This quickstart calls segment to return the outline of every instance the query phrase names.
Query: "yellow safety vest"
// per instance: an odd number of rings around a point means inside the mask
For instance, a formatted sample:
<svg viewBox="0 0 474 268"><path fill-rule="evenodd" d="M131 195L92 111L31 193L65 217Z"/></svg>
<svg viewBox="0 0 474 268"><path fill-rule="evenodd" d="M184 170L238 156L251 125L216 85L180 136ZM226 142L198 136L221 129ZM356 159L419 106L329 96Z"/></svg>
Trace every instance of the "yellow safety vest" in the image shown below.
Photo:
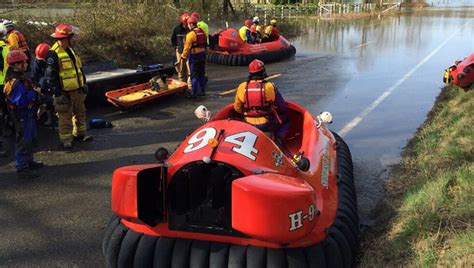
<svg viewBox="0 0 474 268"><path fill-rule="evenodd" d="M70 50L75 58L75 62L70 58L68 53L56 42L50 50L55 51L58 56L59 60L59 74L62 90L67 91L72 91L80 88L84 86L84 78L82 72L82 66L81 61L79 57L70 46Z"/></svg>
<svg viewBox="0 0 474 268"><path fill-rule="evenodd" d="M1 61L0 64L0 85L3 85L5 80L6 74L8 68L8 64L6 59L9 51L9 47L8 46L3 40L0 40L1 57L3 60L3 64Z"/></svg>
<svg viewBox="0 0 474 268"><path fill-rule="evenodd" d="M247 30L250 31L250 28L247 26L246 25L242 26L239 30L239 34L241 38L244 42L247 42L247 36L246 34Z"/></svg>
<svg viewBox="0 0 474 268"><path fill-rule="evenodd" d="M273 27L272 25L269 25L265 27L264 32L264 33L266 37L270 37L272 33Z"/></svg>

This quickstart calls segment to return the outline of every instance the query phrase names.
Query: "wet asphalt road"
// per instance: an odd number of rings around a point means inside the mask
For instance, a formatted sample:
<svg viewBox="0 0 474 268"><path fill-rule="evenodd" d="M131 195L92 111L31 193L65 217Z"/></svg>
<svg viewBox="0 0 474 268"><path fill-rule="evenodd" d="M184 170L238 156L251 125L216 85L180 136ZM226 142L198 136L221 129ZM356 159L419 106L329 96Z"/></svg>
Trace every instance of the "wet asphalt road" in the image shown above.
<svg viewBox="0 0 474 268"><path fill-rule="evenodd" d="M469 8L443 8L410 15L352 22L338 22L323 20L301 23L309 33L293 40L297 48L297 56L293 59L269 65L267 69L269 74L282 73L281 77L274 80L286 99L301 103L315 113L328 110L333 113L334 123L330 128L343 133L353 153L360 215L363 224L370 225L376 217L377 205L383 197L383 181L390 166L398 161L400 152L409 137L424 120L442 86L442 71L455 60L466 56L474 50L473 6ZM101 241L105 226L110 216L110 185L112 171L120 166L154 162L153 151L162 145L172 150L191 131L200 124L193 116L194 107L204 103L212 112L233 101L233 95L218 97L218 92L235 87L246 77L246 68L208 65L209 86L207 97L192 102L177 95L125 113L119 113L111 106L89 108L89 117L101 117L114 122L115 128L89 131L96 138L90 143L78 144L72 152L59 151L56 146L58 142L56 132L50 129L40 129L41 146L35 156L48 165L42 171L42 177L34 180L18 180L14 173L13 158L0 159L0 213L4 224L0 231L0 266L71 266L92 267L103 266L104 262L101 253ZM356 117L361 120L350 125Z"/></svg>

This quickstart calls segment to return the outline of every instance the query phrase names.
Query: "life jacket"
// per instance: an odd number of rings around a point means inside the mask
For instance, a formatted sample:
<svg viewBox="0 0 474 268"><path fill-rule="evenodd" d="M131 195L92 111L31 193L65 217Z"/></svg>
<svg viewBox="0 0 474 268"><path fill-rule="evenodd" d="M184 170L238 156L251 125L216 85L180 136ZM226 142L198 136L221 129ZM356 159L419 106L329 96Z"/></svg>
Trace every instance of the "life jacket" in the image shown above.
<svg viewBox="0 0 474 268"><path fill-rule="evenodd" d="M18 37L18 45L20 50L24 52L28 51L28 47L26 39L22 33L15 29L11 31L7 34L9 35L13 33L17 35Z"/></svg>
<svg viewBox="0 0 474 268"><path fill-rule="evenodd" d="M250 31L250 28L247 26L246 25L242 26L239 30L239 34L242 40L245 42L247 41L247 31Z"/></svg>
<svg viewBox="0 0 474 268"><path fill-rule="evenodd" d="M193 42L192 47L193 48L205 48L207 44L207 39L205 34L203 30L197 27L192 30L195 32L196 36L196 42Z"/></svg>
<svg viewBox="0 0 474 268"><path fill-rule="evenodd" d="M270 37L272 35L273 27L272 25L269 25L265 27L264 32L264 33L266 37Z"/></svg>
<svg viewBox="0 0 474 268"><path fill-rule="evenodd" d="M266 101L265 90L265 85L266 81L262 80L263 81L252 81L247 82L246 86L244 104L243 109L246 117L266 117L272 114L272 103Z"/></svg>
<svg viewBox="0 0 474 268"><path fill-rule="evenodd" d="M6 73L8 68L8 64L6 60L8 52L9 52L9 48L5 42L1 40L0 41L0 51L1 49L0 56L0 85L3 85L5 80Z"/></svg>
<svg viewBox="0 0 474 268"><path fill-rule="evenodd" d="M82 72L82 66L81 61L79 57L71 46L69 48L75 59L75 62L70 58L68 53L56 42L50 50L54 51L58 55L59 61L59 76L62 90L67 91L72 91L83 87L85 83L84 78Z"/></svg>
<svg viewBox="0 0 474 268"><path fill-rule="evenodd" d="M264 27L260 25L256 25L256 28L255 29L257 33L261 36L263 36L264 32Z"/></svg>
<svg viewBox="0 0 474 268"><path fill-rule="evenodd" d="M17 106L11 101L10 97L16 84L16 83L20 81L18 78L12 78L6 82L3 90L5 95L5 99L9 110L13 110L12 111L17 109ZM25 88L29 89L33 89L33 82L29 79L21 79L21 81L23 81Z"/></svg>

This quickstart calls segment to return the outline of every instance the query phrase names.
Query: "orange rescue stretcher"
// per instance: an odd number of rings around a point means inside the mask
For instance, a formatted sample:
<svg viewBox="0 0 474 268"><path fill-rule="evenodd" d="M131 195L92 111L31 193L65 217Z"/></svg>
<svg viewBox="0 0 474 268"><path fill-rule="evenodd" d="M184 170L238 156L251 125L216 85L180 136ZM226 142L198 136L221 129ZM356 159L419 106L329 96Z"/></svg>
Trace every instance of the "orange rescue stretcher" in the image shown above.
<svg viewBox="0 0 474 268"><path fill-rule="evenodd" d="M153 101L162 97L180 92L183 92L187 90L187 86L186 82L182 82L178 80L169 78L166 80L167 88L157 90L153 89L149 83L145 83L115 90L106 92L105 95L108 102L121 109L127 109Z"/></svg>

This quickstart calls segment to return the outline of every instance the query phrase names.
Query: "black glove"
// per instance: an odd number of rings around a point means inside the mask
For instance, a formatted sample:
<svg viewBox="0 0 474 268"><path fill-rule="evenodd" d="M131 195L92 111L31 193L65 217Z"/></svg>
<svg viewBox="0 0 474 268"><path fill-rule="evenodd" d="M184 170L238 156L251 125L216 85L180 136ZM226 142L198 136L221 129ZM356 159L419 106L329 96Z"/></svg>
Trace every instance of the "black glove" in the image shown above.
<svg viewBox="0 0 474 268"><path fill-rule="evenodd" d="M88 88L87 84L82 87L82 91L84 94L88 94L89 89Z"/></svg>
<svg viewBox="0 0 474 268"><path fill-rule="evenodd" d="M54 97L58 97L61 96L61 90L57 88L52 88L50 89L52 93L54 96Z"/></svg>

